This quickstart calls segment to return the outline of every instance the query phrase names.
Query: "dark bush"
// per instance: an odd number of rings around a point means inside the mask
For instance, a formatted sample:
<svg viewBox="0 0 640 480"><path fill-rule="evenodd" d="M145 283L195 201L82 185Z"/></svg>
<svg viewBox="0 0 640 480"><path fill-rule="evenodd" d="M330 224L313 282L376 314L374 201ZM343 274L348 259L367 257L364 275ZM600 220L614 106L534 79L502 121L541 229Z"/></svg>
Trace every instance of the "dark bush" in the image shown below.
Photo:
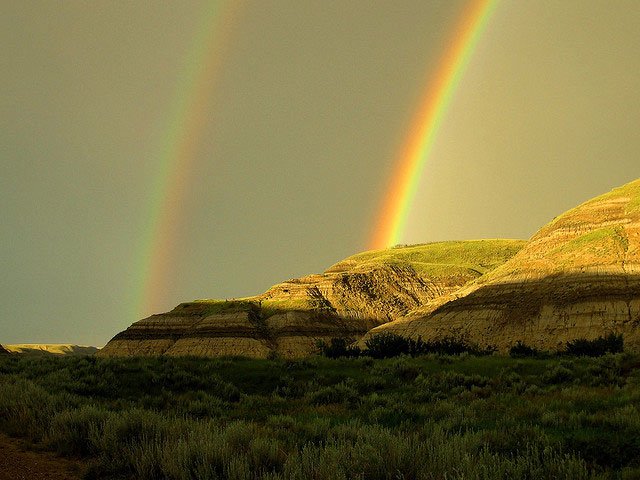
<svg viewBox="0 0 640 480"><path fill-rule="evenodd" d="M509 353L510 357L514 358L535 357L540 356L540 351L533 347L528 346L521 341L519 341L509 349Z"/></svg>
<svg viewBox="0 0 640 480"><path fill-rule="evenodd" d="M366 342L366 349L365 353L370 356L377 359L394 357L403 354L411 354L411 340L396 334L390 333L383 333L371 336Z"/></svg>
<svg viewBox="0 0 640 480"><path fill-rule="evenodd" d="M555 365L546 371L545 371L541 378L542 382L547 385L553 385L572 382L575 377L574 371L564 365Z"/></svg>
<svg viewBox="0 0 640 480"><path fill-rule="evenodd" d="M576 356L588 356L593 357L602 356L608 353L621 353L624 349L623 338L622 334L617 334L611 333L609 335L592 340L580 339L576 339L567 343L566 348L564 353Z"/></svg>
<svg viewBox="0 0 640 480"><path fill-rule="evenodd" d="M355 341L350 338L332 338L329 344L321 340L317 342L317 346L321 354L329 358L352 357L359 357L361 353L361 349L359 347L352 345Z"/></svg>
<svg viewBox="0 0 640 480"><path fill-rule="evenodd" d="M630 464L636 464L640 451L640 443L637 437L637 429L627 428L600 424L585 426L563 432L563 442L566 446L567 451L576 453L590 464L596 464L602 467L617 469ZM627 477L622 475L622 478L638 478L634 476Z"/></svg>
<svg viewBox="0 0 640 480"><path fill-rule="evenodd" d="M463 353L480 356L486 355L490 355L496 351L496 348L492 346L488 346L484 348L468 342L464 339L460 339L452 337L446 337L428 342L423 342L419 337L416 342L417 344L415 348L416 355L433 353L443 355L459 355Z"/></svg>
<svg viewBox="0 0 640 480"><path fill-rule="evenodd" d="M469 343L464 339L460 339L452 337L445 337L440 339L428 341L424 341L419 337L415 340L391 333L383 333L371 336L366 342L367 349L362 353L375 358L388 358L398 356L403 354L413 356L417 356L430 354L447 355L459 355L463 353L467 353L479 356L492 354L496 349L490 346L485 348Z"/></svg>

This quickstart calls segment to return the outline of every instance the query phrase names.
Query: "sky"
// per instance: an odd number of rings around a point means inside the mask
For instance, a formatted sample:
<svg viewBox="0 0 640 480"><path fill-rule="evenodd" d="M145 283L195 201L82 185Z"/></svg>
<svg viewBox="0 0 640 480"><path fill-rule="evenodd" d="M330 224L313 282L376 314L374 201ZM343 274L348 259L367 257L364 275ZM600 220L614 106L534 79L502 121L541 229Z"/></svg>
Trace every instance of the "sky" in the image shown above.
<svg viewBox="0 0 640 480"><path fill-rule="evenodd" d="M232 298L260 293L276 282L324 270L342 258L367 249L404 141L468 1L464 0L244 0L213 3L201 0L132 2L24 0L0 4L1 73L0 78L0 292L0 343L74 343L100 346L136 320L197 298ZM482 33L444 115L413 199L401 243L483 238L527 238L555 216L585 200L637 178L640 164L640 4L635 0L499 0Z"/></svg>

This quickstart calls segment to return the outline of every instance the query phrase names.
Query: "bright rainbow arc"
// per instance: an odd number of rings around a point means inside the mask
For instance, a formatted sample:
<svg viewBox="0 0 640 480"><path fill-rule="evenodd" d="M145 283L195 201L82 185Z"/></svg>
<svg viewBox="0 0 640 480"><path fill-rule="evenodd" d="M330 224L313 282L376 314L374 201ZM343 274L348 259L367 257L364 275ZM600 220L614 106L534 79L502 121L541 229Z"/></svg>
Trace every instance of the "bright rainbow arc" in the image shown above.
<svg viewBox="0 0 640 480"><path fill-rule="evenodd" d="M436 135L458 84L480 37L499 0L472 0L462 16L461 21L455 32L452 45L443 58L433 81L429 84L404 146L396 162L395 172L383 201L382 210L375 227L370 248L375 249L388 248L398 243L405 228L410 209L416 193L424 167L433 146Z"/></svg>
<svg viewBox="0 0 640 480"><path fill-rule="evenodd" d="M207 11L203 13L201 26L195 36L193 46L187 59L184 72L180 77L169 115L170 120L158 158L160 164L153 184L145 230L136 271L140 273L136 285L138 289L133 317L138 318L151 312L161 304L166 292L172 266L176 260L176 237L180 229L181 208L198 145L208 120L209 105L219 68L233 23L232 19L238 11L239 2L228 0L207 1Z"/></svg>

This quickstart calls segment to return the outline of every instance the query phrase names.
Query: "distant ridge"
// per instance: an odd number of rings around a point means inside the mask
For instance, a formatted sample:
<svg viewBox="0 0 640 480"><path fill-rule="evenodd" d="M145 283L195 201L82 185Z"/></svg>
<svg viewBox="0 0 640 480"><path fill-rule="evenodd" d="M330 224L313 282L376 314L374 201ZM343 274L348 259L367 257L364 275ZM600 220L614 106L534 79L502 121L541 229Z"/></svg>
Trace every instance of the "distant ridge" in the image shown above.
<svg viewBox="0 0 640 480"><path fill-rule="evenodd" d="M97 347L68 344L12 344L8 345L5 345L5 349L10 353L26 354L33 355L93 355L99 350Z"/></svg>
<svg viewBox="0 0 640 480"><path fill-rule="evenodd" d="M0 347L0 355L7 354L11 353L5 349L1 344Z"/></svg>
<svg viewBox="0 0 640 480"><path fill-rule="evenodd" d="M112 339L97 355L104 356L165 355L189 355L212 356L239 355L264 358L273 355L288 357L302 357L317 352L316 342L337 337L358 339L373 327L398 319L410 311L455 291L463 285L502 264L522 248L525 242L520 240L477 240L473 241L441 242L364 252L350 257L333 265L322 274L309 275L277 284L261 295L228 301L202 300L181 304L169 312L152 316L135 323Z"/></svg>
<svg viewBox="0 0 640 480"><path fill-rule="evenodd" d="M556 218L537 232L520 252L504 264L460 289L445 303L430 311L422 312L418 309L397 322L375 328L370 334L389 332L426 339L452 335L463 336L476 343L495 345L504 351L519 340L537 348L558 349L567 341L578 338L592 339L608 333L622 333L627 347L640 351L640 179L586 202Z"/></svg>

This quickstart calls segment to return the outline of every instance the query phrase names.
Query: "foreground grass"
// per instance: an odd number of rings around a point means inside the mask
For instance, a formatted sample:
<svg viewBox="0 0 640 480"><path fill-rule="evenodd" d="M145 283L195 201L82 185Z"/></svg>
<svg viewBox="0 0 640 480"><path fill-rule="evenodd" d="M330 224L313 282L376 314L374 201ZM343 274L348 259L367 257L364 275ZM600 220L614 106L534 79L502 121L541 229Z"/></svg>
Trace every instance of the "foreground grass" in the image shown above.
<svg viewBox="0 0 640 480"><path fill-rule="evenodd" d="M35 358L13 356L0 360L0 431L19 436L71 457L85 457L91 465L86 478L199 479L534 479L640 478L640 357L622 354L593 359L583 358L512 359L493 356L430 357L375 360L368 358L332 360L323 358L295 361L234 359L159 358L155 359Z"/></svg>

